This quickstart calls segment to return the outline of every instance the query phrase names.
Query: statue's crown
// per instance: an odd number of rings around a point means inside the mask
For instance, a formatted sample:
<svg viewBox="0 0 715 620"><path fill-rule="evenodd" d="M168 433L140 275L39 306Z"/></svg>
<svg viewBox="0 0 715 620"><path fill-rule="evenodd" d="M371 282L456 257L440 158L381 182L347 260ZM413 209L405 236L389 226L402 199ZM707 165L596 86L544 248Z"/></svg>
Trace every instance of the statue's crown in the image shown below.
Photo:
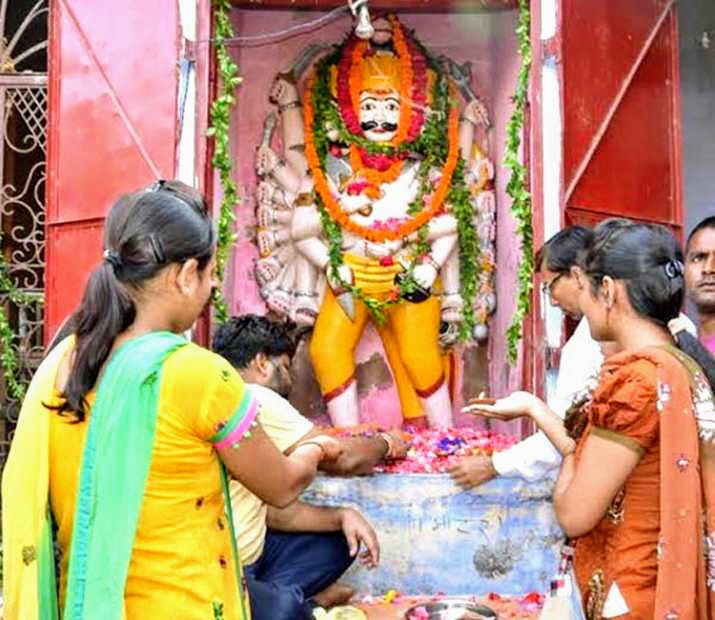
<svg viewBox="0 0 715 620"><path fill-rule="evenodd" d="M401 80L400 71L400 61L393 53L385 51L368 52L359 63L358 69L360 73L361 81L361 91L381 92L400 91Z"/></svg>

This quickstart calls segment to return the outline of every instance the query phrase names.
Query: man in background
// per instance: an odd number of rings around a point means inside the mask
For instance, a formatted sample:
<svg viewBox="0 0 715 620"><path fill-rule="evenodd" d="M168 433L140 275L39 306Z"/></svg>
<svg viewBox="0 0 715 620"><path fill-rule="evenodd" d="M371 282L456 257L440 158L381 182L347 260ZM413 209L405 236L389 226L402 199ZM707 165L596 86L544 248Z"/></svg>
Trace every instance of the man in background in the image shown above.
<svg viewBox="0 0 715 620"><path fill-rule="evenodd" d="M598 343L591 338L589 326L585 318L581 318L579 299L581 288L585 282L579 266L581 258L590 246L593 236L591 229L581 226L573 226L564 229L549 239L535 257L543 292L553 306L557 307L570 316L580 319L577 328L561 349L560 365L554 395L549 401L550 408L561 417L565 417L566 411L578 396L596 382L604 356ZM535 481L558 469L561 461L560 455L545 435L539 431L504 451L488 456L463 457L449 472L457 484L465 488L475 487L497 476L520 477L529 481Z"/></svg>
<svg viewBox="0 0 715 620"><path fill-rule="evenodd" d="M691 232L688 238L685 249L685 281L687 297L693 304L697 312L698 336L703 345L715 356L715 216L711 216L698 223Z"/></svg>

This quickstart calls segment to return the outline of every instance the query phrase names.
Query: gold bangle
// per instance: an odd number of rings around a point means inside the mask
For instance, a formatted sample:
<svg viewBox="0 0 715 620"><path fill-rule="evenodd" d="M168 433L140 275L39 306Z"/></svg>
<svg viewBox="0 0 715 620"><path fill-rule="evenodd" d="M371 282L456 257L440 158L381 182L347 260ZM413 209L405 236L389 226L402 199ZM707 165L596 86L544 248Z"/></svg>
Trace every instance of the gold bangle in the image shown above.
<svg viewBox="0 0 715 620"><path fill-rule="evenodd" d="M285 110L293 108L298 108L302 107L302 104L300 100L295 100L284 104L278 105L278 109L279 113L283 113Z"/></svg>
<svg viewBox="0 0 715 620"><path fill-rule="evenodd" d="M326 454L325 449L321 443L317 441L309 439L301 442L294 448L294 451L304 446L310 445L314 445L320 448L321 452L321 456L320 460L323 460Z"/></svg>
<svg viewBox="0 0 715 620"><path fill-rule="evenodd" d="M296 197L294 201L294 207L312 206L314 204L315 200L313 192L300 192Z"/></svg>
<svg viewBox="0 0 715 620"><path fill-rule="evenodd" d="M394 444L393 439L388 433L384 432L380 432L378 436L384 441L387 447L387 450L383 457L386 460L394 457Z"/></svg>

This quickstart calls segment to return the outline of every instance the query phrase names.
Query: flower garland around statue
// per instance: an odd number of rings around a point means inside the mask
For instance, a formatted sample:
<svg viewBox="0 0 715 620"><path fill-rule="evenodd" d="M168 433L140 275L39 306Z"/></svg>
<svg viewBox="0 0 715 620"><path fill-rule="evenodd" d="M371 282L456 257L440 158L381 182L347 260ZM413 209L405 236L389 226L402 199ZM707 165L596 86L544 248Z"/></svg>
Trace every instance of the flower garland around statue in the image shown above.
<svg viewBox="0 0 715 620"><path fill-rule="evenodd" d="M359 122L357 105L362 86L358 66L364 56L372 53L366 42L351 37L332 54L320 61L306 88L304 100L305 153L316 190L316 201L329 245L331 275L339 279L337 269L342 263L342 229L375 243L408 238L412 240L412 261L401 280L385 298L372 298L354 285L341 281L341 285L364 303L378 322L384 321L385 310L419 288L412 275L415 266L428 259L429 247L427 241L428 223L448 205L458 222L461 285L464 302L460 336L468 338L474 325L473 305L481 262L474 224L474 204L465 181L465 163L459 152L459 113L456 93L443 72L414 39L408 38L396 17L392 16L393 44L400 66L400 115L397 135L388 143L374 143L363 137ZM420 158L417 174L418 194L409 206L407 218L365 226L357 224L344 212L338 199L331 190L324 171L328 153L339 155L347 153L351 166L362 180L348 187L348 191L376 197L381 183L391 182L398 178L409 154ZM336 72L334 100L331 90L331 70ZM429 84L428 64L437 77L433 84ZM428 93L432 99L428 112Z"/></svg>

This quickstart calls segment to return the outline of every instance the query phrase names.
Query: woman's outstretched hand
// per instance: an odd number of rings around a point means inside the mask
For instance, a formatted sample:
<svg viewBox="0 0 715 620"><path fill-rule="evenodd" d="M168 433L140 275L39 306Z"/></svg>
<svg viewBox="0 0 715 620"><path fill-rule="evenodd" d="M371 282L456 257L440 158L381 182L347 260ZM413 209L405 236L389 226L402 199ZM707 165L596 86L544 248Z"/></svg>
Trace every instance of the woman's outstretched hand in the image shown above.
<svg viewBox="0 0 715 620"><path fill-rule="evenodd" d="M482 399L476 399L462 408L462 412L479 415L493 419L506 420L511 420L519 417L528 416L532 416L535 411L545 406L542 400L528 392L522 391L517 391L504 398L496 400L493 404L488 404Z"/></svg>

